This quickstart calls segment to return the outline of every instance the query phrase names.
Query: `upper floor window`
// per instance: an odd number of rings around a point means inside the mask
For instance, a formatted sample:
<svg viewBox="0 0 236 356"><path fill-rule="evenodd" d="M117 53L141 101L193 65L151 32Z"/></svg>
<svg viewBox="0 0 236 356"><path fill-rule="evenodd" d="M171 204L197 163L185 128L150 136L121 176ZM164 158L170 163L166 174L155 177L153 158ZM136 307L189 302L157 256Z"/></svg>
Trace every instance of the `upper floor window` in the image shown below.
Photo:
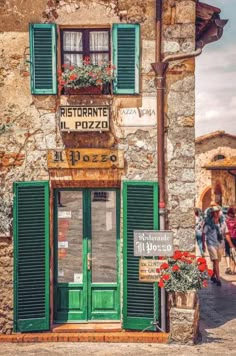
<svg viewBox="0 0 236 356"><path fill-rule="evenodd" d="M225 159L225 156L220 154L219 154L215 156L214 155L213 161L217 161L220 160Z"/></svg>
<svg viewBox="0 0 236 356"><path fill-rule="evenodd" d="M92 64L98 65L101 63L108 63L110 60L110 31L107 29L90 29L66 30L61 30L62 46L62 64L66 64L73 65L82 66L85 58L89 57Z"/></svg>
<svg viewBox="0 0 236 356"><path fill-rule="evenodd" d="M133 24L120 23L112 25L112 29L102 28L86 28L80 29L62 28L60 31L61 64L57 63L57 32L57 24L30 24L30 60L31 82L31 93L47 95L60 93L62 88L69 87L66 83L80 78L80 84L75 86L85 87L89 84L94 89L108 82L114 94L139 94L140 86L140 24ZM63 65L67 70L68 77L64 78L65 71L61 72L60 65ZM93 66L97 66L97 68L83 67L84 62ZM109 67L111 62L112 56L112 64L115 68L114 74ZM83 69L88 72L80 74ZM73 73L73 66L77 67ZM81 82L84 77L84 84ZM100 71L102 65L103 72ZM64 80L60 80L62 75ZM98 79L95 84L94 79Z"/></svg>

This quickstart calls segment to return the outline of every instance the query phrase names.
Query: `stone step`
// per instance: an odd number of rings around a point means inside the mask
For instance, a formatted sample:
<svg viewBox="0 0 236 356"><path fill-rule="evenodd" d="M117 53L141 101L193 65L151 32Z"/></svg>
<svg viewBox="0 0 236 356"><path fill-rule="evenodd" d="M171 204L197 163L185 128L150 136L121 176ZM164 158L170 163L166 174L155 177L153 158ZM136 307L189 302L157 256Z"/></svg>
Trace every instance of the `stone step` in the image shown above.
<svg viewBox="0 0 236 356"><path fill-rule="evenodd" d="M67 324L67 323L55 325L53 327L52 332L61 333L70 333L91 332L118 332L122 331L121 323L119 322L114 322L110 323L87 323Z"/></svg>
<svg viewBox="0 0 236 356"><path fill-rule="evenodd" d="M168 343L169 334L165 333L153 332L130 332L122 331L120 332L107 332L109 333L101 332L61 333L47 332L49 333L35 333L4 335L0 335L0 342L4 343L8 342L13 343L21 343L28 342L26 343L45 342L99 342L122 343Z"/></svg>

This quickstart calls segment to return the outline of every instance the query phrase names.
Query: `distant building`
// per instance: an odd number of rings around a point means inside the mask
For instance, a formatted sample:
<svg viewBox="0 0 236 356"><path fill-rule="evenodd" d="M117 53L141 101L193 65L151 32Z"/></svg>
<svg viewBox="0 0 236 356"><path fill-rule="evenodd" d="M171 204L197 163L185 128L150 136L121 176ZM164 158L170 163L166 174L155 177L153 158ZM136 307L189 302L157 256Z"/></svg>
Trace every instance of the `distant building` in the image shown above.
<svg viewBox="0 0 236 356"><path fill-rule="evenodd" d="M221 205L226 205L235 204L235 179L231 172L234 167L234 160L230 159L236 155L236 135L229 134L224 131L217 131L196 138L196 206L204 210L209 206L211 200L214 200Z"/></svg>

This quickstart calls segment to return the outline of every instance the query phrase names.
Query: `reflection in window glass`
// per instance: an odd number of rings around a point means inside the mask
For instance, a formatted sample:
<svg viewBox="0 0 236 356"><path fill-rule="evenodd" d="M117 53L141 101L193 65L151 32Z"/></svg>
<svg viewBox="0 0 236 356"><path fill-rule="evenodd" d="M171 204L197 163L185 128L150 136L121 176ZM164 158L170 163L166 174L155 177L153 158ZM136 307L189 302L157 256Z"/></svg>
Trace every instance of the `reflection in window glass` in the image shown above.
<svg viewBox="0 0 236 356"><path fill-rule="evenodd" d="M117 278L116 248L116 192L114 191L104 192L94 191L92 194L91 208L92 226L92 283L107 283L116 282Z"/></svg>
<svg viewBox="0 0 236 356"><path fill-rule="evenodd" d="M58 283L83 283L82 266L82 253L83 231L82 218L83 220L83 211L82 213L83 205L82 192L78 191L60 191L58 194Z"/></svg>

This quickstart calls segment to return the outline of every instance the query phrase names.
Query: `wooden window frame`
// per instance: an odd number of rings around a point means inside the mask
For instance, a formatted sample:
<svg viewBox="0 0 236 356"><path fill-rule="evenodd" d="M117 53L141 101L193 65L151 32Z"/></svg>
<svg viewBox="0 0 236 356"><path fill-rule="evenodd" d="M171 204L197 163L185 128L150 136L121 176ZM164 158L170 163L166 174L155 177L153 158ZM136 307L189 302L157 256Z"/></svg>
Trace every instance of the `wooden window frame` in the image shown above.
<svg viewBox="0 0 236 356"><path fill-rule="evenodd" d="M101 27L93 28L79 28L62 27L64 28L60 28L60 47L61 63L61 67L64 63L64 55L65 53L70 54L82 54L84 59L85 57L89 57L93 54L97 54L104 53L104 54L108 53L109 61L111 61L111 32L110 28L99 28ZM64 51L63 42L63 33L67 31L68 32L81 32L82 34L83 51ZM109 49L106 51L90 51L89 40L89 36L90 32L104 32L104 31L108 32L108 36Z"/></svg>

